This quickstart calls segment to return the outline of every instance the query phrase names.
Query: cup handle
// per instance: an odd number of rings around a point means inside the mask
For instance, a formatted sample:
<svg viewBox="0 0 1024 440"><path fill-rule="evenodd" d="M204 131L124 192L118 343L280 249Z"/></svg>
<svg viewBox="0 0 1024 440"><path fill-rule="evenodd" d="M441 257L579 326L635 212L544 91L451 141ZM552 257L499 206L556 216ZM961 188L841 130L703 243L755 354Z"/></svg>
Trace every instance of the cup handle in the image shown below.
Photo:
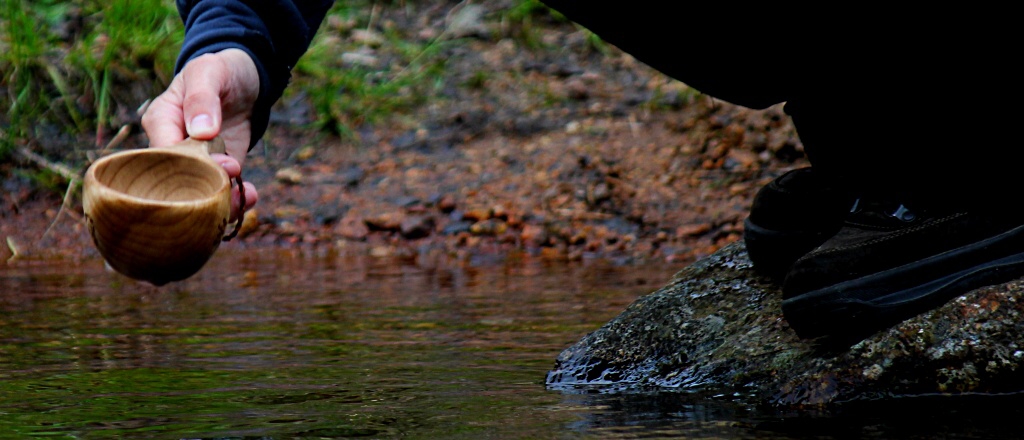
<svg viewBox="0 0 1024 440"><path fill-rule="evenodd" d="M242 226L246 209L245 206L245 188L243 184L243 180L241 174L235 178L235 182L237 185L239 194L238 205L238 211L236 215L236 222L231 232L223 237L221 241L229 241L237 236Z"/></svg>
<svg viewBox="0 0 1024 440"><path fill-rule="evenodd" d="M226 146L224 141L221 137L217 136L211 140L205 141L207 145L207 150L209 154L217 153L226 154Z"/></svg>
<svg viewBox="0 0 1024 440"><path fill-rule="evenodd" d="M166 148L177 148L192 152L194 154L205 154L207 155L217 153L226 154L226 147L223 139L218 136L210 140L198 140L191 138L187 138Z"/></svg>
<svg viewBox="0 0 1024 440"><path fill-rule="evenodd" d="M200 152L206 155L217 153L226 154L226 148L225 143L221 137L218 136L210 140L199 140L188 138L177 144L175 146ZM245 209L245 190L241 174L234 179L239 191L238 210L236 214L236 222L234 227L229 234L222 237L222 241L229 241L236 237L240 230L244 219Z"/></svg>
<svg viewBox="0 0 1024 440"><path fill-rule="evenodd" d="M222 241L226 242L231 240L237 236L243 224L245 211L245 189L241 175L240 173L234 180L237 187L239 195L238 200L238 210L236 214L236 222L231 232L223 237ZM204 141L206 150L210 154L216 153L227 154L225 143L222 138L218 136L209 141Z"/></svg>

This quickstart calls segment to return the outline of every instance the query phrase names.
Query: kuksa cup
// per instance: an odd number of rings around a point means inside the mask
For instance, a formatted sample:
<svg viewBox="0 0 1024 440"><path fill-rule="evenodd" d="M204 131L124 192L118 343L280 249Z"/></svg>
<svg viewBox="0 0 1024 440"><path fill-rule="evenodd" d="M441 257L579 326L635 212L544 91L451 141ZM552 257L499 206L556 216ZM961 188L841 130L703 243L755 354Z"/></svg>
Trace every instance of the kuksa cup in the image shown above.
<svg viewBox="0 0 1024 440"><path fill-rule="evenodd" d="M128 150L101 157L86 170L83 186L83 205L88 229L99 252L112 268L123 275L159 286L190 277L204 266L222 242L231 214L231 180L223 168L210 157L210 153L224 152L224 143L218 138L211 141L186 140L168 147Z"/></svg>

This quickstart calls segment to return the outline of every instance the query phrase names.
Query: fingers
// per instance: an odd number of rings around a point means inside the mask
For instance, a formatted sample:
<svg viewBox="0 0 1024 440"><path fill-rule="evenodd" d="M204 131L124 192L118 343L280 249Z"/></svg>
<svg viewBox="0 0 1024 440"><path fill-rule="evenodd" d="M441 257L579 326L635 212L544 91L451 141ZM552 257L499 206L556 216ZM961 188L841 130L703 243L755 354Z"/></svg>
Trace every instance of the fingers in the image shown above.
<svg viewBox="0 0 1024 440"><path fill-rule="evenodd" d="M244 182L245 204L245 211L247 211L253 207L258 200L258 195L255 186L249 182ZM239 190L237 186L232 188L231 203L231 216L230 221L236 221L238 212L245 212L239 210Z"/></svg>
<svg viewBox="0 0 1024 440"><path fill-rule="evenodd" d="M143 126L150 138L151 146L166 146L180 141L186 137L208 140L220 134L222 122L222 96L229 95L237 73L227 63L223 54L219 53L202 55L190 61L174 79L168 89L151 103L142 119ZM258 91L258 78L256 85Z"/></svg>
<svg viewBox="0 0 1024 440"><path fill-rule="evenodd" d="M216 154L211 154L211 158L224 168L230 178L233 179L239 176L241 172L241 165L239 161L232 157L225 154L214 153Z"/></svg>
<svg viewBox="0 0 1024 440"><path fill-rule="evenodd" d="M240 164L244 166L244 161L250 145L251 135L251 118L254 105L259 95L260 83L259 75L254 62L248 54L238 49L227 49L216 54L225 68L216 70L225 74L221 91L221 122L220 137L225 140L227 153L238 160Z"/></svg>
<svg viewBox="0 0 1024 440"><path fill-rule="evenodd" d="M221 129L221 104L220 95L224 86L225 78L229 73L215 55L207 54L192 60L174 79L169 87L150 104L142 118L142 125L149 138L151 147L163 147L179 142L188 137L205 140L209 140L218 135Z"/></svg>
<svg viewBox="0 0 1024 440"><path fill-rule="evenodd" d="M250 182L244 182L245 190L245 209L248 210L252 208L257 203L258 199L258 194L255 186Z"/></svg>
<svg viewBox="0 0 1024 440"><path fill-rule="evenodd" d="M142 125L150 139L150 146L165 146L179 142L187 137L206 140L219 136L225 141L227 152L242 165L250 144L251 134L251 113L260 90L260 79L255 64L246 52L238 49L227 49L219 52L201 55L189 61L167 89L150 104L142 119Z"/></svg>
<svg viewBox="0 0 1024 440"><path fill-rule="evenodd" d="M229 124L226 122L221 131L220 137L224 140L227 154L236 160L240 166L244 167L245 160L247 156L251 135L251 125L247 119L236 124Z"/></svg>
<svg viewBox="0 0 1024 440"><path fill-rule="evenodd" d="M176 78L168 89L150 103L140 122L148 136L151 147L164 147L180 142L186 137L186 132L181 104L183 92L180 79Z"/></svg>
<svg viewBox="0 0 1024 440"><path fill-rule="evenodd" d="M235 180L241 173L241 167L238 161L232 157L224 154L212 154L211 157L226 170L230 179ZM254 185L249 182L244 182L245 210L252 208L256 203L258 199L258 194ZM232 190L232 194L231 198L232 204L232 221L236 220L236 215L239 211L239 190L236 185Z"/></svg>
<svg viewBox="0 0 1024 440"><path fill-rule="evenodd" d="M221 108L221 95L227 92L230 70L218 56L211 54L205 54L188 63L181 75L185 92L182 103L183 119L188 136L197 139L208 140L220 134L222 113Z"/></svg>

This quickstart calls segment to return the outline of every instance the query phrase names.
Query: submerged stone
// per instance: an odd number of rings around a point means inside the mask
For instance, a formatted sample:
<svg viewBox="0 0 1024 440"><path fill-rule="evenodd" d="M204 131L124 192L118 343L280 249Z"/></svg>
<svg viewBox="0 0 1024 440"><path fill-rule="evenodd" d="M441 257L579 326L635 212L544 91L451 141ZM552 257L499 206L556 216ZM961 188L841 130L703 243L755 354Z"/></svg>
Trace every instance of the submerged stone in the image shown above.
<svg viewBox="0 0 1024 440"><path fill-rule="evenodd" d="M1024 391L1024 324L1020 318L1024 306L1022 280L975 290L953 299L942 306L855 341L800 340L788 326L781 313L781 290L773 282L754 273L741 241L732 244L678 272L666 286L635 301L618 316L562 352L547 377L547 385L553 389L612 391L658 388L687 389L721 388L742 392L757 403L784 406L826 405L848 401L934 394L1009 393Z"/></svg>

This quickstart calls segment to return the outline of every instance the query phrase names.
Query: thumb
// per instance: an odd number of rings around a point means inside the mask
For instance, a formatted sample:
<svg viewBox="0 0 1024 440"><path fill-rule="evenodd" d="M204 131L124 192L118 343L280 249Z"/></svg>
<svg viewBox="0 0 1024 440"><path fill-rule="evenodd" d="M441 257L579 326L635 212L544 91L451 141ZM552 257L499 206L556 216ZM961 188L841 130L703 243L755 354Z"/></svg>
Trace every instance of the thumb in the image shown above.
<svg viewBox="0 0 1024 440"><path fill-rule="evenodd" d="M211 139L221 132L222 106L221 97L225 91L226 77L228 73L227 66L217 58L211 55L203 55L188 63L182 73L182 78L184 85L183 113L186 131L189 137L205 140Z"/></svg>

